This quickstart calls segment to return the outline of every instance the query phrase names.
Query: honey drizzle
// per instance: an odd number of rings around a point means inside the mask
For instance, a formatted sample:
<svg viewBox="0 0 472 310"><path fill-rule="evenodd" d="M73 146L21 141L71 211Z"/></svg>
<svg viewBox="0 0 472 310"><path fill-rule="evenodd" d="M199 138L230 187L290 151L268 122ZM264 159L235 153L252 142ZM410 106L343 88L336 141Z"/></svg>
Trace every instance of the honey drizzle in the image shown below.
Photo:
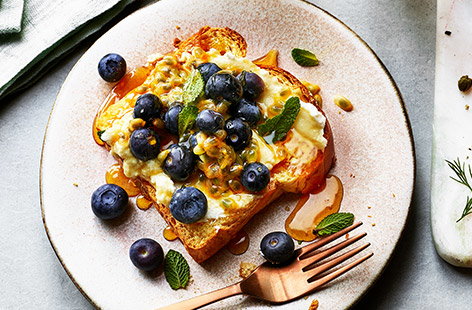
<svg viewBox="0 0 472 310"><path fill-rule="evenodd" d="M129 196L135 196L140 194L140 189L136 185L132 179L126 177L120 164L114 164L108 168L106 172L105 179L108 184L115 184L123 188L127 192Z"/></svg>
<svg viewBox="0 0 472 310"><path fill-rule="evenodd" d="M134 70L127 73L124 76L116 85L111 91L100 107L94 119L92 128L93 132L92 132L94 140L98 145L104 145L104 142L100 138L97 132L103 129L97 127L97 123L100 117L105 110L110 106L115 103L122 98L128 93L135 88L139 86L144 83L151 71L152 67L139 67Z"/></svg>
<svg viewBox="0 0 472 310"><path fill-rule="evenodd" d="M172 228L173 227L167 226L163 231L163 235L166 240L171 241L175 240L177 239L177 235L174 232Z"/></svg>
<svg viewBox="0 0 472 310"><path fill-rule="evenodd" d="M274 49L272 50L271 50L265 55L261 57L254 60L253 61L254 64L258 65L273 66L277 67L278 65L278 61L277 59L278 55L278 51Z"/></svg>
<svg viewBox="0 0 472 310"><path fill-rule="evenodd" d="M235 255L240 255L246 252L249 246L249 237L247 233L242 230L237 233L237 234L227 245L226 247L230 253L234 254Z"/></svg>
<svg viewBox="0 0 472 310"><path fill-rule="evenodd" d="M343 195L343 187L341 181L335 176L328 176L324 186L317 192L313 194L308 194L301 196L295 208L286 220L285 225L286 232L293 238L300 241L312 241L317 237L313 234L313 230L323 218L331 214L338 212L340 208Z"/></svg>
<svg viewBox="0 0 472 310"><path fill-rule="evenodd" d="M153 202L153 201L148 200L147 198L142 195L139 195L136 200L136 204L138 208L142 210L146 210L150 208L152 206Z"/></svg>

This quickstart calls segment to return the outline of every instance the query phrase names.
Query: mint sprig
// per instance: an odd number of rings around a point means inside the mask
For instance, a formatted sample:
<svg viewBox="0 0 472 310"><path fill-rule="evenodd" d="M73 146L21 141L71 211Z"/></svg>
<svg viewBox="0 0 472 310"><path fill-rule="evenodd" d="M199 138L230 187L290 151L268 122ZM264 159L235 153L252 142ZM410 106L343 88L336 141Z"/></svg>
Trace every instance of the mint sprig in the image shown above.
<svg viewBox="0 0 472 310"><path fill-rule="evenodd" d="M205 84L203 79L199 71L199 70L194 69L190 74L183 87L183 95L182 99L185 104L194 104L199 97L203 94Z"/></svg>
<svg viewBox="0 0 472 310"><path fill-rule="evenodd" d="M291 52L292 57L297 64L304 67L308 67L315 66L319 64L319 60L317 59L316 55L309 51L297 48L293 48Z"/></svg>
<svg viewBox="0 0 472 310"><path fill-rule="evenodd" d="M194 105L192 104L188 104L183 108L179 114L178 119L178 128L179 136L181 136L189 129L194 125L196 118L197 117L199 112L198 108Z"/></svg>
<svg viewBox="0 0 472 310"><path fill-rule="evenodd" d="M295 121L300 110L300 99L297 97L290 97L286 102L283 109L281 113L269 119L258 127L258 131L260 135L265 136L273 132L274 132L274 136L272 140L274 142L282 140L286 135L293 125Z"/></svg>
<svg viewBox="0 0 472 310"><path fill-rule="evenodd" d="M181 112L179 114L178 123L178 127L179 135L182 136L186 131L192 127L194 123L199 111L196 105L198 98L203 94L204 88L204 81L199 71L195 69L190 74L183 87L183 93L182 100L185 105Z"/></svg>
<svg viewBox="0 0 472 310"><path fill-rule="evenodd" d="M190 273L190 269L188 264L184 257L178 252L173 250L169 250L165 257L164 266L164 271L165 277L172 289L176 290L180 288L185 288L188 284Z"/></svg>
<svg viewBox="0 0 472 310"><path fill-rule="evenodd" d="M333 234L353 224L354 219L354 215L351 213L335 213L329 215L322 220L316 227L312 233L319 236L325 236Z"/></svg>

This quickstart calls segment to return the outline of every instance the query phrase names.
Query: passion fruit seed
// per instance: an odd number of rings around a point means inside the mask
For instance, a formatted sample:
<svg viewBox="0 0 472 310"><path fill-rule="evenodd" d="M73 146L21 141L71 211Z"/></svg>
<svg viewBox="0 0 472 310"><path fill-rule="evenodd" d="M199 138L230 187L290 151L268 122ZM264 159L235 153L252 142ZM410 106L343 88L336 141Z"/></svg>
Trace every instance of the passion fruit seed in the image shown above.
<svg viewBox="0 0 472 310"><path fill-rule="evenodd" d="M322 98L319 94L315 94L317 95L314 95L314 98L320 108L322 108L322 102L323 104Z"/></svg>
<svg viewBox="0 0 472 310"><path fill-rule="evenodd" d="M346 98L342 96L335 96L333 99L335 104L345 111L348 112L352 111L353 110L353 106L350 101Z"/></svg>

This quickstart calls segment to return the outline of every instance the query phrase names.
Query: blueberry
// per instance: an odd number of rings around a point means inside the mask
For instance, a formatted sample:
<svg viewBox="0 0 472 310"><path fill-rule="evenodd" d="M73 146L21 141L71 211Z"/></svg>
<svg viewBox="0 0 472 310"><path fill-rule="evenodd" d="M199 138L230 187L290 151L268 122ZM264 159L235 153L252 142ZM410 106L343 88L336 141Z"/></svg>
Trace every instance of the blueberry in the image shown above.
<svg viewBox="0 0 472 310"><path fill-rule="evenodd" d="M197 132L193 134L192 134L189 139L188 142L189 144L189 148L192 150L197 146L198 142L197 138L198 132Z"/></svg>
<svg viewBox="0 0 472 310"><path fill-rule="evenodd" d="M236 107L233 115L236 117L240 118L246 122L251 126L253 126L257 125L257 124L261 118L261 113L256 103L252 101L246 99L242 99Z"/></svg>
<svg viewBox="0 0 472 310"><path fill-rule="evenodd" d="M171 134L178 135L178 122L179 114L182 110L183 106L179 103L176 103L176 104L169 108L169 109L165 114L163 119L165 126L165 127Z"/></svg>
<svg viewBox="0 0 472 310"><path fill-rule="evenodd" d="M287 262L293 257L294 251L294 244L293 240L289 235L284 232L271 232L264 237L261 241L260 246L261 253L263 257L272 263L277 264L282 264Z"/></svg>
<svg viewBox="0 0 472 310"><path fill-rule="evenodd" d="M94 191L92 195L91 202L92 210L97 217L104 220L114 219L122 215L126 209L128 202L128 195L125 190L121 187L117 185L113 184L104 184Z"/></svg>
<svg viewBox="0 0 472 310"><path fill-rule="evenodd" d="M152 239L147 238L143 238L134 242L131 246L129 251L129 255L132 262L138 269L146 271L150 271L155 269L163 264L164 258L164 253L162 248L159 243Z"/></svg>
<svg viewBox="0 0 472 310"><path fill-rule="evenodd" d="M210 109L206 109L201 111L198 115L196 119L196 125L198 129L205 133L210 134L214 133L224 127L224 119L223 115Z"/></svg>
<svg viewBox="0 0 472 310"><path fill-rule="evenodd" d="M222 70L220 67L213 63L202 63L196 68L199 70L202 77L205 83L206 83L211 76L216 73Z"/></svg>
<svg viewBox="0 0 472 310"><path fill-rule="evenodd" d="M137 158L141 160L145 161L156 158L159 152L160 146L160 141L159 137L156 132L149 128L141 128L136 130L131 134L130 141L130 149L132 154Z"/></svg>
<svg viewBox="0 0 472 310"><path fill-rule="evenodd" d="M187 179L193 171L195 166L195 158L193 152L186 146L181 144L172 145L169 149L170 151L164 161L163 166L164 171L175 181L183 181Z"/></svg>
<svg viewBox="0 0 472 310"><path fill-rule="evenodd" d="M238 75L238 79L243 87L243 96L248 99L255 100L262 94L265 88L264 81L256 74L251 72L243 71Z"/></svg>
<svg viewBox="0 0 472 310"><path fill-rule="evenodd" d="M134 109L134 118L140 118L147 122L151 121L151 120L159 117L159 114L162 107L162 103L160 99L155 95L151 93L147 93L138 97Z"/></svg>
<svg viewBox="0 0 472 310"><path fill-rule="evenodd" d="M263 190L267 186L270 181L270 172L268 168L263 164L259 162L253 162L255 163L246 164L241 175L241 182L246 189L253 192L257 192Z"/></svg>
<svg viewBox="0 0 472 310"><path fill-rule="evenodd" d="M183 223L188 224L196 222L205 216L207 209L207 199L205 195L198 189L194 187L184 187L175 191L171 200L169 206L171 213L175 219Z"/></svg>
<svg viewBox="0 0 472 310"><path fill-rule="evenodd" d="M205 93L206 97L220 101L224 99L231 102L237 102L242 97L243 91L242 87L239 81L232 74L224 72L220 72L213 75L209 78L206 84L205 89Z"/></svg>
<svg viewBox="0 0 472 310"><path fill-rule="evenodd" d="M126 63L125 59L121 56L117 54L112 53L104 56L99 62L98 67L98 71L100 75L105 81L110 82L117 82L123 77L126 72Z"/></svg>
<svg viewBox="0 0 472 310"><path fill-rule="evenodd" d="M226 143L231 146L237 151L241 150L248 146L251 140L252 136L252 131L248 123L244 122L241 118L234 118L228 120L225 125L225 130L227 134L226 139Z"/></svg>

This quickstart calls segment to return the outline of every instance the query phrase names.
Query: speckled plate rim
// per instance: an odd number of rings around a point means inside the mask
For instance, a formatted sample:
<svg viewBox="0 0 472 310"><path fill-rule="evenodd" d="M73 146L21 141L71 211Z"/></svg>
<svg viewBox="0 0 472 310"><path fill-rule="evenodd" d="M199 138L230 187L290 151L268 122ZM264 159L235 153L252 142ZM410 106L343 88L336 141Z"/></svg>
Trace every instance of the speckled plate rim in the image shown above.
<svg viewBox="0 0 472 310"><path fill-rule="evenodd" d="M405 120L412 151L413 179L410 198L410 205L406 216L402 224L402 228L398 237L395 241L394 249L384 264L380 272L373 278L371 283L367 287L362 294L358 295L357 299L353 299L349 307L353 306L363 298L368 292L371 287L376 284L379 279L392 259L394 252L395 252L406 228L406 224L410 217L411 211L411 204L415 190L416 180L416 153L415 146L411 124L404 100L398 87L392 76L382 61L372 48L353 30L342 21L326 10L306 0L290 0L294 2L303 2L317 9L331 18L356 37L359 42L368 50L380 66L390 82L394 90L401 107ZM46 233L48 239L54 252L66 273L75 286L88 301L91 305L97 309L101 309L94 300L87 295L84 290L67 267L57 249L51 236L47 225L43 203L43 190L42 181L43 163L44 151L48 134L48 130L52 116L56 107L57 95L56 99L51 109L46 127L41 150L39 178L40 203L42 220ZM120 23L141 10L146 8L147 6L129 15L119 22ZM70 71L72 71L79 63L83 56L82 55ZM63 86L69 80L69 74L64 81ZM63 85L57 93L61 93ZM108 30L109 31L117 25Z"/></svg>

